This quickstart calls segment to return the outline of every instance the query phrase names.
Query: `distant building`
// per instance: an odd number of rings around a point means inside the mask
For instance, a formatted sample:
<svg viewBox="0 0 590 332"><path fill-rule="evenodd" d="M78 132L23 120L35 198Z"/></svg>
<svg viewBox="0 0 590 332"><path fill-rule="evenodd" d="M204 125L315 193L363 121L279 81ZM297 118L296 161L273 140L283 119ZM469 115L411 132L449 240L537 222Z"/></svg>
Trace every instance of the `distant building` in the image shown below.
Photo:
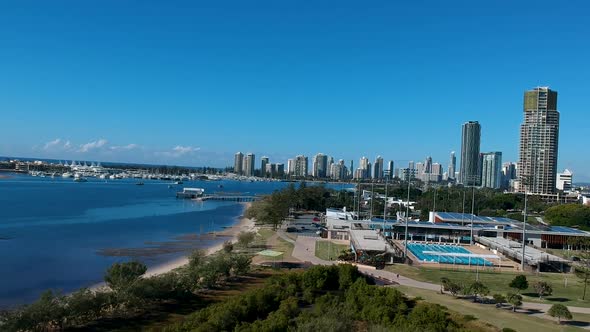
<svg viewBox="0 0 590 332"><path fill-rule="evenodd" d="M450 158L447 173L448 173L447 180L453 180L455 179L456 165L456 160L455 151L452 151L450 155Z"/></svg>
<svg viewBox="0 0 590 332"><path fill-rule="evenodd" d="M276 166L276 175L279 177L283 177L285 174L285 168L283 163L277 163Z"/></svg>
<svg viewBox="0 0 590 332"><path fill-rule="evenodd" d="M394 161L392 160L391 159L388 163L388 167L389 179L392 179L394 176L395 171L394 166Z"/></svg>
<svg viewBox="0 0 590 332"><path fill-rule="evenodd" d="M559 190L568 192L572 190L572 183L573 173L567 169L565 169L563 173L558 173L557 176L556 188Z"/></svg>
<svg viewBox="0 0 590 332"><path fill-rule="evenodd" d="M404 181L406 181L409 179L407 178L414 179L416 178L416 170L414 169L408 168L404 168L402 169L398 169L399 171L399 178Z"/></svg>
<svg viewBox="0 0 590 332"><path fill-rule="evenodd" d="M490 152L488 153L482 153L482 167L481 186L488 188L499 189L502 185L502 152Z"/></svg>
<svg viewBox="0 0 590 332"><path fill-rule="evenodd" d="M517 171L520 184L519 191L535 194L556 194L556 182L560 115L557 109L557 92L545 87L539 87L532 90L526 91L524 95L524 120L520 129L520 138L519 161Z"/></svg>
<svg viewBox="0 0 590 332"><path fill-rule="evenodd" d="M297 177L307 177L308 173L308 157L307 157L303 155L297 155L294 161L294 170L293 175Z"/></svg>
<svg viewBox="0 0 590 332"><path fill-rule="evenodd" d="M264 156L261 159L261 164L260 175L261 177L265 177L269 176L267 170L267 166L269 163L269 158Z"/></svg>
<svg viewBox="0 0 590 332"><path fill-rule="evenodd" d="M476 121L470 121L463 124L462 129L461 159L460 172L460 183L461 183L467 186L477 186L480 182L479 178L480 174L479 155L480 151L481 125Z"/></svg>
<svg viewBox="0 0 590 332"><path fill-rule="evenodd" d="M505 188L510 188L511 186L511 181L517 179L516 172L516 164L512 162L504 162L502 166L502 186Z"/></svg>
<svg viewBox="0 0 590 332"><path fill-rule="evenodd" d="M249 153L244 157L243 168L243 174L246 176L252 176L254 175L255 163L255 156L253 153Z"/></svg>
<svg viewBox="0 0 590 332"><path fill-rule="evenodd" d="M359 168L355 171L354 178L357 179L365 179L370 178L371 170L371 165L368 159L369 158L367 158L363 156L360 160L359 163Z"/></svg>
<svg viewBox="0 0 590 332"><path fill-rule="evenodd" d="M327 173L327 163L328 159L327 155L321 154L323 153L317 153L313 158L312 172L312 176L316 178L325 178Z"/></svg>
<svg viewBox="0 0 590 332"><path fill-rule="evenodd" d="M234 166L234 173L241 175L243 172L243 161L244 157L243 153L239 152L238 151L235 155Z"/></svg>
<svg viewBox="0 0 590 332"><path fill-rule="evenodd" d="M326 169L326 178L331 178L331 174L332 166L334 163L334 159L333 157L329 157Z"/></svg>
<svg viewBox="0 0 590 332"><path fill-rule="evenodd" d="M287 173L288 175L292 175L294 173L295 169L295 160L293 159L288 159L287 164Z"/></svg>
<svg viewBox="0 0 590 332"><path fill-rule="evenodd" d="M384 167L384 162L382 157L381 156L377 156L373 168L373 179L375 179L379 180L383 179Z"/></svg>

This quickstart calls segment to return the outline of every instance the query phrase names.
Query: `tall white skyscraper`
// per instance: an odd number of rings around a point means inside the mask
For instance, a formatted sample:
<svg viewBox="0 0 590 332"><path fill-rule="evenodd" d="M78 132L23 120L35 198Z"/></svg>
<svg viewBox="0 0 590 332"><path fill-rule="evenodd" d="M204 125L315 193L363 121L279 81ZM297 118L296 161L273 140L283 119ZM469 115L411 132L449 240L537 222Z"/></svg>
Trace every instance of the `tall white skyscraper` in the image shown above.
<svg viewBox="0 0 590 332"><path fill-rule="evenodd" d="M234 173L241 175L243 172L243 161L244 157L243 153L239 152L238 151L235 155L234 164Z"/></svg>
<svg viewBox="0 0 590 332"><path fill-rule="evenodd" d="M244 156L243 170L243 174L246 176L252 176L254 175L255 165L255 155L252 153L247 153L245 157Z"/></svg>
<svg viewBox="0 0 590 332"><path fill-rule="evenodd" d="M294 161L294 170L293 175L299 177L306 177L308 174L308 157L307 157L303 155L297 155Z"/></svg>
<svg viewBox="0 0 590 332"><path fill-rule="evenodd" d="M481 186L484 187L497 189L501 187L502 183L502 152L490 152L488 153L482 153L482 157Z"/></svg>

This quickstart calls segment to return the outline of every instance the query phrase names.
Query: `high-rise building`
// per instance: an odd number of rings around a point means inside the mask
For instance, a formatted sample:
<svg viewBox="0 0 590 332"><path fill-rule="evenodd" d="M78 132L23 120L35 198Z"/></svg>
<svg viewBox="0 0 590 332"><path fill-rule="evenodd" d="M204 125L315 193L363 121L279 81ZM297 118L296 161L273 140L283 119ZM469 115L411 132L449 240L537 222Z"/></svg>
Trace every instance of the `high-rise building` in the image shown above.
<svg viewBox="0 0 590 332"><path fill-rule="evenodd" d="M264 156L261 159L261 163L260 176L262 177L264 177L271 176L267 174L267 166L269 163L269 158Z"/></svg>
<svg viewBox="0 0 590 332"><path fill-rule="evenodd" d="M366 179L370 177L371 171L371 166L369 161L368 158L367 158L363 156L360 160L359 163L359 167L355 173L355 178L358 179Z"/></svg>
<svg viewBox="0 0 590 332"><path fill-rule="evenodd" d="M415 165L414 161L409 161L408 166L409 169L415 169Z"/></svg>
<svg viewBox="0 0 590 332"><path fill-rule="evenodd" d="M484 187L496 189L500 188L502 185L502 152L490 152L488 153L482 153L482 157L481 186Z"/></svg>
<svg viewBox="0 0 590 332"><path fill-rule="evenodd" d="M388 178L391 179L394 177L394 161L392 160L391 159L388 163L388 171L389 175Z"/></svg>
<svg viewBox="0 0 590 332"><path fill-rule="evenodd" d="M255 155L252 153L247 153L243 160L244 160L243 165L243 174L246 176L252 176L254 175L255 165Z"/></svg>
<svg viewBox="0 0 590 332"><path fill-rule="evenodd" d="M308 174L308 157L307 157L303 155L297 155L294 161L294 170L293 175L299 177L306 177Z"/></svg>
<svg viewBox="0 0 590 332"><path fill-rule="evenodd" d="M295 168L294 168L295 163L294 159L288 159L287 164L287 173L288 175L292 175L294 172Z"/></svg>
<svg viewBox="0 0 590 332"><path fill-rule="evenodd" d="M519 191L528 192L534 194L554 194L556 190L556 183L558 148L559 126L560 115L557 109L557 92L545 87L539 87L532 90L526 91L524 95L524 120L520 129L520 139L519 160L517 169L519 182Z"/></svg>
<svg viewBox="0 0 590 332"><path fill-rule="evenodd" d="M463 124L462 129L462 136L460 170L460 183L461 183L467 186L475 186L479 185L480 170L479 159L481 132L481 125L476 121L470 121Z"/></svg>
<svg viewBox="0 0 590 332"><path fill-rule="evenodd" d="M234 164L234 173L241 175L243 172L243 161L244 157L243 153L239 152L238 151L235 155Z"/></svg>
<svg viewBox="0 0 590 332"><path fill-rule="evenodd" d="M283 177L285 173L285 168L283 163L277 163L276 166L276 175L279 177Z"/></svg>
<svg viewBox="0 0 590 332"><path fill-rule="evenodd" d="M326 178L330 178L332 173L331 174L332 166L334 163L334 159L333 157L329 157L326 169Z"/></svg>
<svg viewBox="0 0 590 332"><path fill-rule="evenodd" d="M375 179L379 180L383 179L384 168L383 159L381 156L377 156L373 168L373 179Z"/></svg>
<svg viewBox="0 0 590 332"><path fill-rule="evenodd" d="M447 173L448 173L448 180L454 180L455 176L456 168L456 160L455 151L452 151L450 157Z"/></svg>
<svg viewBox="0 0 590 332"><path fill-rule="evenodd" d="M312 174L314 177L319 178L325 178L326 176L327 164L328 159L326 154L318 153L313 157Z"/></svg>
<svg viewBox="0 0 590 332"><path fill-rule="evenodd" d="M573 173L567 169L565 169L563 173L559 173L557 174L556 187L558 190L565 191L567 192L572 190L572 183Z"/></svg>
<svg viewBox="0 0 590 332"><path fill-rule="evenodd" d="M516 170L516 164L511 162L504 162L502 166L502 187L507 188L511 187L511 181L517 179Z"/></svg>

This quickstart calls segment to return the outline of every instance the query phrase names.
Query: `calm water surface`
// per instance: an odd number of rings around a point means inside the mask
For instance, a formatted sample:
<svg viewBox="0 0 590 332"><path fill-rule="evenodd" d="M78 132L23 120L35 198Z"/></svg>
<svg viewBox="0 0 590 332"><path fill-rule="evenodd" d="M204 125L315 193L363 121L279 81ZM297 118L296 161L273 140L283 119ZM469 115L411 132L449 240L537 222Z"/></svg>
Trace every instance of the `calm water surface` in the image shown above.
<svg viewBox="0 0 590 332"><path fill-rule="evenodd" d="M243 204L210 201L202 202L175 199L175 192L185 187L204 187L208 193L222 190L255 194L266 193L285 187L288 183L274 182L201 181L189 182L169 188L169 182L146 180L143 186L134 185L138 180L106 180L92 179L83 183L76 183L71 179L34 177L12 174L8 179L0 179L0 308L34 301L42 291L49 288L66 292L93 285L101 281L104 271L113 262L137 259L151 267L182 255L196 247L203 247L225 240L205 235L232 225L243 212ZM117 252L117 256L112 255L113 250Z"/></svg>

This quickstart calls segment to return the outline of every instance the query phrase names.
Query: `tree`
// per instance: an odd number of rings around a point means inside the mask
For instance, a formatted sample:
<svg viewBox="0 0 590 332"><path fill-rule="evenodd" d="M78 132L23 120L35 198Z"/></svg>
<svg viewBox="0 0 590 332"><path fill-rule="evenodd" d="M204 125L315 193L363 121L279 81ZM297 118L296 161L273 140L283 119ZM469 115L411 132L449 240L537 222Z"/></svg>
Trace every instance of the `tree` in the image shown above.
<svg viewBox="0 0 590 332"><path fill-rule="evenodd" d="M243 248L248 248L255 239L257 233L253 232L240 232L237 237L238 245Z"/></svg>
<svg viewBox="0 0 590 332"><path fill-rule="evenodd" d="M446 291L450 292L452 295L456 297L463 287L463 286L457 283L452 281L446 277L442 277L444 278L441 278L441 287L442 285L441 294L443 290Z"/></svg>
<svg viewBox="0 0 590 332"><path fill-rule="evenodd" d="M521 306L522 304L522 297L520 294L516 293L508 293L506 297L507 302L512 305L512 311L515 312L517 307Z"/></svg>
<svg viewBox="0 0 590 332"><path fill-rule="evenodd" d="M533 287L539 295L539 299L542 299L543 296L552 294L552 286L548 283L544 281L538 281L533 284Z"/></svg>
<svg viewBox="0 0 590 332"><path fill-rule="evenodd" d="M113 264L107 271L104 277L106 284L113 290L117 292L126 290L136 281L147 271L147 267L143 264L138 262L134 262L117 263Z"/></svg>
<svg viewBox="0 0 590 332"><path fill-rule="evenodd" d="M564 318L570 320L572 319L572 315L567 307L561 304L555 304L549 309L548 313L550 316L559 318L558 319L558 323L561 324L561 318Z"/></svg>
<svg viewBox="0 0 590 332"><path fill-rule="evenodd" d="M226 253L231 253L233 250L233 243L230 241L225 241L223 244L222 250Z"/></svg>
<svg viewBox="0 0 590 332"><path fill-rule="evenodd" d="M581 281L584 285L583 294L582 300L585 300L585 296L588 283L590 283L590 239L582 238L570 241L570 244L579 248L581 250L578 254L579 260L580 258L579 265L574 266L574 271L576 275Z"/></svg>
<svg viewBox="0 0 590 332"><path fill-rule="evenodd" d="M527 289L529 285L525 275L518 275L510 282L509 287L519 290L517 291L519 292Z"/></svg>
<svg viewBox="0 0 590 332"><path fill-rule="evenodd" d="M504 295L500 294L494 294L493 297L496 304L496 307L502 307L503 303L506 302L506 297Z"/></svg>
<svg viewBox="0 0 590 332"><path fill-rule="evenodd" d="M574 226L578 226L582 228L586 228L590 227L590 207L579 204L564 204L551 207L545 212L545 218L553 225Z"/></svg>
<svg viewBox="0 0 590 332"><path fill-rule="evenodd" d="M236 275L244 275L249 272L251 265L252 260L250 256L241 254L235 254L233 255L232 256L232 270L235 276Z"/></svg>
<svg viewBox="0 0 590 332"><path fill-rule="evenodd" d="M483 301L483 297L489 294L489 290L487 286L485 286L482 282L478 281L475 281L474 283L470 285L470 293L474 295L474 302L476 302L479 295L480 296L481 296Z"/></svg>

